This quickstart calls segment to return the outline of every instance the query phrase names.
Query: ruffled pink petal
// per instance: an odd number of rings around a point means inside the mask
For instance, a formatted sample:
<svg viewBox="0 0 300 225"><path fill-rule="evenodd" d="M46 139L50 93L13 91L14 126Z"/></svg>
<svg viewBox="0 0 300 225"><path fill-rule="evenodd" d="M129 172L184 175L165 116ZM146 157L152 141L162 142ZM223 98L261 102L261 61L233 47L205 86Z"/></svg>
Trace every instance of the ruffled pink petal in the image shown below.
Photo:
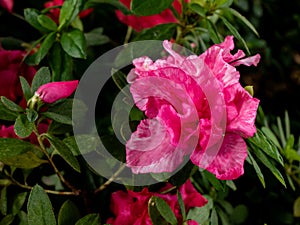
<svg viewBox="0 0 300 225"><path fill-rule="evenodd" d="M187 223L189 225L199 225L198 222L197 222L194 220L188 220Z"/></svg>
<svg viewBox="0 0 300 225"><path fill-rule="evenodd" d="M259 104L259 100L253 97L238 83L224 90L227 109L227 131L237 133L241 135L246 138L253 136L256 131L255 122L257 110Z"/></svg>
<svg viewBox="0 0 300 225"><path fill-rule="evenodd" d="M53 103L58 100L60 99L69 97L76 89L78 85L78 80L72 80L74 81L69 81L53 82L45 84L38 88L38 89L35 94L40 97L41 100L45 103Z"/></svg>
<svg viewBox="0 0 300 225"><path fill-rule="evenodd" d="M247 147L245 142L241 136L236 134L230 133L226 133L221 147L218 153L210 165L206 169L212 173L215 174L218 179L225 180L229 180L236 179L244 173L244 167L243 169L244 162L247 156ZM201 165L198 166L201 167Z"/></svg>
<svg viewBox="0 0 300 225"><path fill-rule="evenodd" d="M171 143L171 135L167 132L167 128L163 122L163 121L156 119L148 119L141 121L136 131L132 134L130 139L126 144L126 162L128 166L132 168L132 173L147 173L151 172L153 173L170 172L174 171L177 167L182 161L184 152L169 143Z"/></svg>
<svg viewBox="0 0 300 225"><path fill-rule="evenodd" d="M235 61L231 63L229 63L233 66L237 66L241 65L250 66L252 65L257 66L258 62L259 64L260 58L261 58L259 54L256 54L256 55L242 59Z"/></svg>

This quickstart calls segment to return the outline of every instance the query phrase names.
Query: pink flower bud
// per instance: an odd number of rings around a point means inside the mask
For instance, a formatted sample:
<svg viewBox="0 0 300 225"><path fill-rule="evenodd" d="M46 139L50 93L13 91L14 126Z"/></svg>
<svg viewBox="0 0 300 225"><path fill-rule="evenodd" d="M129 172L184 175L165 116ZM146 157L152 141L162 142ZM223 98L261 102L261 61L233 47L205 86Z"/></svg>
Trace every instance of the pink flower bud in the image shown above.
<svg viewBox="0 0 300 225"><path fill-rule="evenodd" d="M58 100L63 98L67 98L68 97L74 92L78 85L78 80L72 80L74 81L69 81L53 82L45 84L39 87L35 94L37 96L45 103L53 103Z"/></svg>

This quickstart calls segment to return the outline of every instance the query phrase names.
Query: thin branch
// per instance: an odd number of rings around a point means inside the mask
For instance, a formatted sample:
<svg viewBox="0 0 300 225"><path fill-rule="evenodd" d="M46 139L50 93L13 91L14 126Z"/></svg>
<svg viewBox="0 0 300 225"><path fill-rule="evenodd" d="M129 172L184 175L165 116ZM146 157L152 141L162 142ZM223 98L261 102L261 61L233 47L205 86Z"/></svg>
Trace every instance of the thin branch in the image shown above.
<svg viewBox="0 0 300 225"><path fill-rule="evenodd" d="M96 194L99 192L100 192L106 188L107 188L107 186L111 184L124 169L126 166L126 164L122 164L124 165L121 165L119 169L104 183L97 189L93 192Z"/></svg>

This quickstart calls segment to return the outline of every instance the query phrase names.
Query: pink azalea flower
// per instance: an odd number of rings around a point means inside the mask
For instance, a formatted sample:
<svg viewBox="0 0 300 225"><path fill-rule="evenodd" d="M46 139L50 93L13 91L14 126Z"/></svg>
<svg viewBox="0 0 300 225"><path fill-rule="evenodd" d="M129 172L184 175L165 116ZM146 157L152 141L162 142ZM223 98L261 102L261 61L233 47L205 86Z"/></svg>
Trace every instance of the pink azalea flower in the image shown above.
<svg viewBox="0 0 300 225"><path fill-rule="evenodd" d="M116 14L118 19L123 23L129 26L130 26L138 32L144 29L153 27L160 24L169 23L174 23L178 22L177 20L170 9L167 9L156 15L146 16L125 15L120 11L118 10L117 9ZM178 13L181 14L181 5L178 0L173 1L173 6ZM124 4L127 8L130 8L131 0L120 0L120 2Z"/></svg>
<svg viewBox="0 0 300 225"><path fill-rule="evenodd" d="M148 205L149 199L153 196L157 196L165 200L169 205L174 213L180 224L182 223L182 218L180 210L176 193L161 194L159 193L149 192L148 188L144 188L141 192L134 192L130 190L126 192L122 191L117 191L112 194L110 207L111 211L115 216L110 218L107 221L108 224L117 225L121 224L124 225L151 225L152 223L150 217L148 213ZM190 208L195 207L200 207L204 206L208 201L199 193L196 190L189 179L179 190L182 196L187 212ZM169 183L165 188L172 187Z"/></svg>
<svg viewBox="0 0 300 225"><path fill-rule="evenodd" d="M53 82L45 84L39 87L37 91L35 92L35 96L38 96L44 103L48 103L50 104L55 102L60 99L69 97L76 89L78 85L78 80L75 80L71 81L67 81Z"/></svg>
<svg viewBox="0 0 300 225"><path fill-rule="evenodd" d="M244 53L240 50L233 55L229 52L234 48L233 37L228 35L223 43L215 45L199 56L182 56L172 50L172 43L164 41L164 48L171 56L153 62L149 57L142 57L132 61L135 67L129 74L127 79L131 85L130 89L135 103L144 112L148 118L142 121L126 144L127 164L134 173L150 173L172 172L181 164L185 155L190 155L190 160L196 165L214 173L218 179L235 179L244 173L243 165L247 154L247 148L243 138L251 137L256 131L254 123L259 100L251 96L239 83L240 74L235 67L242 64L247 66L256 65L260 59L259 55L246 58ZM226 124L222 127L222 114L225 110ZM220 149L211 148L216 143L220 143Z"/></svg>
<svg viewBox="0 0 300 225"><path fill-rule="evenodd" d="M7 10L8 12L12 13L13 9L14 1L12 0L0 0L0 6Z"/></svg>
<svg viewBox="0 0 300 225"><path fill-rule="evenodd" d="M4 96L13 101L19 104L24 98L20 83L19 76L23 76L30 84L36 72L35 68L27 65L22 62L25 52L17 50L5 50L0 47L0 96Z"/></svg>
<svg viewBox="0 0 300 225"><path fill-rule="evenodd" d="M52 0L44 3L44 7L47 8L53 7L55 6L59 6L63 5L64 1L65 0ZM59 8L53 8L55 9L51 9L49 14L48 14L57 24L59 20L60 10ZM86 17L87 16L92 13L93 9L90 8L90 9L83 10L83 11L79 13L79 17L82 18Z"/></svg>

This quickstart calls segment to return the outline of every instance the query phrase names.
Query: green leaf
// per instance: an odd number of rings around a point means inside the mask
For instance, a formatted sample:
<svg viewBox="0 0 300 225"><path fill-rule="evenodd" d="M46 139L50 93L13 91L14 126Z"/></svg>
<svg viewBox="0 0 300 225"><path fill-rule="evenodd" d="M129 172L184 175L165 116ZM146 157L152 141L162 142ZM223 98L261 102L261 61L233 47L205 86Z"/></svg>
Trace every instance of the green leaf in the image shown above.
<svg viewBox="0 0 300 225"><path fill-rule="evenodd" d="M103 28L101 27L99 28L94 29L89 32L84 34L86 41L86 43L87 47L92 46L96 46L105 44L109 42L111 40L105 35L103 35Z"/></svg>
<svg viewBox="0 0 300 225"><path fill-rule="evenodd" d="M0 208L1 214L5 216L5 214L6 216L8 211L7 192L7 188L8 187L4 186L1 191L0 202Z"/></svg>
<svg viewBox="0 0 300 225"><path fill-rule="evenodd" d="M21 192L23 193L19 193L14 196L14 198L12 206L12 214L15 215L19 213L26 200L27 196L27 192Z"/></svg>
<svg viewBox="0 0 300 225"><path fill-rule="evenodd" d="M75 225L99 225L100 218L99 214L89 214L85 216L84 217L77 221Z"/></svg>
<svg viewBox="0 0 300 225"><path fill-rule="evenodd" d="M72 168L78 172L80 172L80 166L76 158L72 153L72 152L64 142L58 138L51 135L47 133L44 134L44 135L48 140L54 148L61 156Z"/></svg>
<svg viewBox="0 0 300 225"><path fill-rule="evenodd" d="M153 225L169 225L169 224L162 216L158 210L156 206L156 204L153 199L156 196L154 196L149 200L148 205L148 211L151 221Z"/></svg>
<svg viewBox="0 0 300 225"><path fill-rule="evenodd" d="M43 189L43 188L38 185L35 185L31 191L30 194L27 207L28 213L28 224L33 225L56 225L56 221L55 217L49 197Z"/></svg>
<svg viewBox="0 0 300 225"><path fill-rule="evenodd" d="M80 212L76 205L71 201L70 200L66 200L61 207L59 212L58 215L58 225L68 225L75 224L76 222L80 217Z"/></svg>
<svg viewBox="0 0 300 225"><path fill-rule="evenodd" d="M219 35L219 33L218 33L216 28L212 21L210 19L206 19L206 22L207 26L210 39L215 43L213 44L217 44L221 42Z"/></svg>
<svg viewBox="0 0 300 225"><path fill-rule="evenodd" d="M72 122L72 118L52 112L46 112L42 113L42 115L57 122L69 125L70 125L74 124Z"/></svg>
<svg viewBox="0 0 300 225"><path fill-rule="evenodd" d="M26 101L27 101L33 96L33 92L32 94L30 86L28 82L24 77L20 76L19 79L20 77L20 81L23 93L25 97Z"/></svg>
<svg viewBox="0 0 300 225"><path fill-rule="evenodd" d="M12 166L17 168L30 169L35 168L39 166L44 163L47 163L48 161L41 159L34 153L31 151L27 151L27 152L20 154L14 157L6 158L1 160L4 164ZM35 145L35 149L37 148Z"/></svg>
<svg viewBox="0 0 300 225"><path fill-rule="evenodd" d="M219 8L226 8L230 6L231 4L232 6L233 0L216 0L214 1L218 9Z"/></svg>
<svg viewBox="0 0 300 225"><path fill-rule="evenodd" d="M248 208L244 205L240 204L242 205L237 205L234 209L231 215L230 216L230 221L234 224L242 224L246 222L247 221L248 213Z"/></svg>
<svg viewBox="0 0 300 225"><path fill-rule="evenodd" d="M254 147L259 149L264 152L271 157L281 164L283 166L284 164L283 159L279 151L275 145L267 139L263 132L258 129L257 130L253 137L247 139L247 142L252 144Z"/></svg>
<svg viewBox="0 0 300 225"><path fill-rule="evenodd" d="M9 225L13 222L15 217L13 216L15 215L9 214L4 217L3 218L0 223L0 225Z"/></svg>
<svg viewBox="0 0 300 225"><path fill-rule="evenodd" d="M186 214L184 202L182 198L182 196L180 192L178 191L180 190L177 190L177 194L178 202L180 209L183 221L187 220L186 219L187 214L186 216Z"/></svg>
<svg viewBox="0 0 300 225"><path fill-rule="evenodd" d="M245 41L239 33L238 31L227 19L222 16L220 16L220 17L224 24L229 30L237 39L241 41L245 48L248 54L250 54L250 51Z"/></svg>
<svg viewBox="0 0 300 225"><path fill-rule="evenodd" d="M82 8L83 6L83 1L81 0L66 0L62 6L60 11L59 22L59 30L69 25L76 17Z"/></svg>
<svg viewBox="0 0 300 225"><path fill-rule="evenodd" d="M144 40L163 40L170 39L174 36L176 29L177 25L174 23L168 23L166 24L161 24L157 26L147 29L145 29L138 34L133 40L133 41Z"/></svg>
<svg viewBox="0 0 300 225"><path fill-rule="evenodd" d="M293 205L293 213L294 217L300 217L300 197L298 197L295 201Z"/></svg>
<svg viewBox="0 0 300 225"><path fill-rule="evenodd" d="M52 71L52 81L60 81L71 80L73 79L72 75L73 67L73 62L72 57L65 53L60 44L61 43L54 43L54 44L50 51L48 56L48 60L50 67Z"/></svg>
<svg viewBox="0 0 300 225"><path fill-rule="evenodd" d="M267 127L262 127L261 129L263 133L264 133L267 138L268 138L280 149L282 148L278 140L273 132Z"/></svg>
<svg viewBox="0 0 300 225"><path fill-rule="evenodd" d="M103 3L105 4L109 4L115 7L121 11L126 15L132 14L132 12L122 3L118 0L89 0L86 4L86 5L94 7L92 6Z"/></svg>
<svg viewBox="0 0 300 225"><path fill-rule="evenodd" d="M262 163L267 167L280 182L280 183L286 187L286 185L283 177L280 172L272 162L265 154L265 153L261 151L262 150L256 148L252 146L251 150L253 151L253 152ZM251 146L251 143L250 144Z"/></svg>
<svg viewBox="0 0 300 225"><path fill-rule="evenodd" d="M37 15L37 20L42 27L51 31L55 31L57 30L57 26L55 22L48 16L42 14L38 16Z"/></svg>
<svg viewBox="0 0 300 225"><path fill-rule="evenodd" d="M77 156L82 154L86 154L90 152L96 151L99 147L100 145L100 141L98 136L86 135L82 134L84 135L76 135L76 141L74 136L66 137L63 141L69 148L72 152L74 156ZM80 150L78 149L77 142L80 142L80 146L85 146L85 148Z"/></svg>
<svg viewBox="0 0 300 225"><path fill-rule="evenodd" d="M65 52L71 56L75 58L81 58L85 59L86 57L86 47L85 38L83 32L77 29L75 29L69 32L64 32L61 37L61 45Z"/></svg>
<svg viewBox="0 0 300 225"><path fill-rule="evenodd" d="M30 108L26 108L26 115L29 122L35 122L38 118L39 115L38 114L36 111Z"/></svg>
<svg viewBox="0 0 300 225"><path fill-rule="evenodd" d="M205 170L202 172L205 177L212 185L217 191L225 191L225 187L227 185L220 180L215 177L215 175Z"/></svg>
<svg viewBox="0 0 300 225"><path fill-rule="evenodd" d="M259 37L259 35L256 29L255 28L248 19L239 13L239 12L232 8L228 8L225 10L229 10L229 12L240 20L255 34Z"/></svg>
<svg viewBox="0 0 300 225"><path fill-rule="evenodd" d="M24 211L20 211L18 214L19 224L17 225L28 225L28 222L27 215Z"/></svg>
<svg viewBox="0 0 300 225"><path fill-rule="evenodd" d="M204 197L208 200L208 203L202 207L195 207L190 209L188 213L187 218L189 220L194 220L201 224L208 220L210 215L210 212L213 207L213 201L211 197L207 196Z"/></svg>
<svg viewBox="0 0 300 225"><path fill-rule="evenodd" d="M291 164L293 161L297 161L300 162L300 156L298 152L296 150L288 148L288 149L285 150L285 155L286 157L289 161Z"/></svg>
<svg viewBox="0 0 300 225"><path fill-rule="evenodd" d="M161 216L169 223L172 225L176 225L177 224L177 220L175 215L171 208L170 207L166 202L166 201L161 198L157 197L158 196L153 196L149 201L150 206L152 207L156 207Z"/></svg>
<svg viewBox="0 0 300 225"><path fill-rule="evenodd" d="M51 75L50 71L48 67L41 67L36 73L32 81L31 89L31 93L35 93L38 88L44 84L51 82Z"/></svg>
<svg viewBox="0 0 300 225"><path fill-rule="evenodd" d="M48 34L45 39L42 43L40 47L37 52L32 55L28 56L26 60L28 60L25 62L27 62L31 65L38 65L43 59L47 54L56 40L56 32L51 32L53 33Z"/></svg>
<svg viewBox="0 0 300 225"><path fill-rule="evenodd" d="M37 9L31 8L26 8L24 11L24 16L26 21L32 26L38 30L43 33L47 33L52 31L47 28L44 27L39 23L38 19L38 15L39 17L40 13Z"/></svg>
<svg viewBox="0 0 300 225"><path fill-rule="evenodd" d="M0 102L0 119L2 120L11 121L15 121L19 114L16 112L11 111L7 109L7 108L2 102L1 100Z"/></svg>
<svg viewBox="0 0 300 225"><path fill-rule="evenodd" d="M218 225L218 218L217 213L215 208L213 208L211 213L210 220L210 225Z"/></svg>
<svg viewBox="0 0 300 225"><path fill-rule="evenodd" d="M250 160L259 179L265 189L266 186L264 178L264 176L261 171L260 168L255 160L252 155L250 151L248 151L248 157Z"/></svg>
<svg viewBox="0 0 300 225"><path fill-rule="evenodd" d="M193 11L199 15L203 17L206 17L206 9L204 8L200 5L196 3L193 3L189 5L192 10Z"/></svg>
<svg viewBox="0 0 300 225"><path fill-rule="evenodd" d="M25 138L30 136L33 131L34 127L34 122L30 122L25 114L22 114L17 117L17 118L14 125L14 130L17 135L22 138Z"/></svg>
<svg viewBox="0 0 300 225"><path fill-rule="evenodd" d="M161 13L164 10L170 7L173 1L174 0L166 0L162 1L152 0L132 0L131 3L131 9L134 14L140 16L147 16Z"/></svg>
<svg viewBox="0 0 300 225"><path fill-rule="evenodd" d="M1 101L6 108L11 111L18 112L23 112L24 110L23 108L12 101L6 98L5 96L1 96Z"/></svg>

